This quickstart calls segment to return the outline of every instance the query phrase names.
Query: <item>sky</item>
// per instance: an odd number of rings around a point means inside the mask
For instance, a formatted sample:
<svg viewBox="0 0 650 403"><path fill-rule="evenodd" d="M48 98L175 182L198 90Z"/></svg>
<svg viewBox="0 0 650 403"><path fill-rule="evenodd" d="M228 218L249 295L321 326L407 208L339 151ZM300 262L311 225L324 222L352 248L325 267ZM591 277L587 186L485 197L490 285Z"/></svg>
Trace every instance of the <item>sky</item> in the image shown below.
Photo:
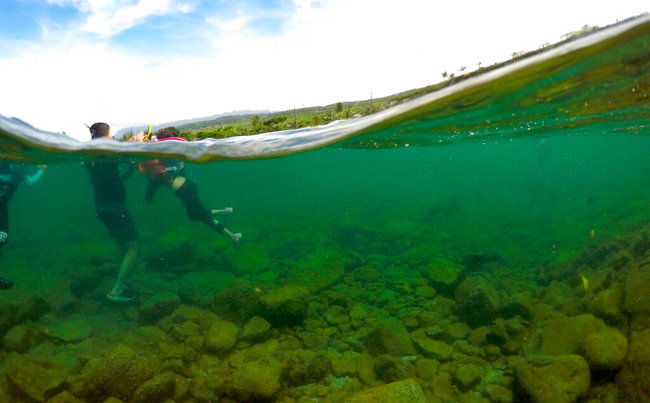
<svg viewBox="0 0 650 403"><path fill-rule="evenodd" d="M650 11L648 0L528 0L480 0L450 1L428 0L33 0L0 0L0 115L17 117L43 130L64 132L82 141L89 137L85 125L104 120L115 129L136 124L144 126L241 110L282 110L380 97L437 83L444 72L457 73L464 66L468 71L510 58L514 52L534 50L543 44L557 42L566 34L587 25L603 26Z"/></svg>

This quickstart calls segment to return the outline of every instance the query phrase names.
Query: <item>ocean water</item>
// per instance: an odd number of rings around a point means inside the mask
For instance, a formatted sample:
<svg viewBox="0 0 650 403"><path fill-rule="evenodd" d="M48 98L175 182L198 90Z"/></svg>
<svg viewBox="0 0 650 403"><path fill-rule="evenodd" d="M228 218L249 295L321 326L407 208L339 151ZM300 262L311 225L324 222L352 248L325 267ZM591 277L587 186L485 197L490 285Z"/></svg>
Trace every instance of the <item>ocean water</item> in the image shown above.
<svg viewBox="0 0 650 403"><path fill-rule="evenodd" d="M100 401L111 396L129 401L143 397L141 385L154 375L174 373L176 387L146 401L212 401L221 398L293 401L310 398L336 402L357 395L416 402L420 394L434 401L539 399L526 377L530 354L580 354L592 375L586 387L571 386L570 400L594 395L642 399L650 396L629 386L642 374L650 374L650 364L625 353L619 365L604 368L576 334L611 332L625 338L631 352L647 354L638 340L649 331L646 293L629 285L648 286L649 271L639 273L647 249L645 232L650 222L650 20L643 16L367 117L306 130L186 144L83 143L0 117L3 157L49 165L41 180L32 187L21 186L10 203L10 240L0 255L0 274L16 281L12 290L0 291L2 350L0 397L6 401L44 401L65 391L84 401ZM126 182L128 203L141 235L140 259L129 283L140 293L139 304L114 306L103 299L116 274L120 253L95 215L90 184L82 162L100 158L142 159L172 155L187 159L186 170L198 186L201 200L210 208L234 207L228 229L244 233L240 250L202 224L189 221L178 198L162 188L151 206L144 203L146 177L136 174ZM143 360L147 375L128 392L125 379L97 390L94 359L111 363L119 344ZM480 284L471 291L484 294L485 322L467 314L462 284L477 276L486 280L502 299L497 303ZM307 288L296 299L306 310L282 305L283 317L263 297L295 285ZM215 314L241 329L230 347L210 347L216 319ZM255 314L270 322L273 329L259 339L245 339L243 328ZM580 323L587 316L590 323L562 338L550 331L556 322ZM57 372L63 380L43 386L33 386L39 368ZM619 309L610 312L593 302L620 290ZM459 278L442 285L429 271L445 271L451 264ZM395 388L415 388L416 398L395 397L384 385L397 382ZM454 350L449 356L429 347L430 339ZM398 321L386 336L378 330L390 317ZM513 300L523 307L515 315L504 313ZM192 315L179 313L179 304L200 309ZM510 321L511 337L498 333L505 320ZM189 321L197 328L184 334L180 327ZM464 378L469 363L478 380ZM551 382L546 373L537 373L538 383ZM14 374L17 368L30 369L22 378ZM392 336L411 347L396 348ZM295 375L302 367L323 368ZM354 369L340 369L346 358ZM479 337L482 331L501 337ZM466 327L466 335L450 330Z"/></svg>

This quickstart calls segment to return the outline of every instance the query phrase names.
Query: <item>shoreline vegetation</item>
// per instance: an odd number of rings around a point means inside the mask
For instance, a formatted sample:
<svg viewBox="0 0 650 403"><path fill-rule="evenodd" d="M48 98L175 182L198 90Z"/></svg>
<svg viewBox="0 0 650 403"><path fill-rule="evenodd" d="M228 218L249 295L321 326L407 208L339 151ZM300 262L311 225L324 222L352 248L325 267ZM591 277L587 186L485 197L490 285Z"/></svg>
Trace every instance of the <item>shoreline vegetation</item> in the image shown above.
<svg viewBox="0 0 650 403"><path fill-rule="evenodd" d="M237 136L253 135L261 133L295 129L324 125L336 120L358 118L383 110L426 94L434 92L462 81L497 69L557 47L600 30L614 26L639 17L635 16L604 27L585 25L579 29L563 35L561 40L553 44L545 43L541 45L535 50L529 51L513 52L511 59L485 66L478 62L476 70L466 72L467 66L461 66L456 73L445 71L441 73L443 81L423 87L402 92L384 97L348 102L339 102L323 106L306 107L267 113L234 114L175 126L170 125L165 129L171 129L180 137L190 141L211 138L216 139ZM123 135L122 139L127 140L134 134L131 130Z"/></svg>

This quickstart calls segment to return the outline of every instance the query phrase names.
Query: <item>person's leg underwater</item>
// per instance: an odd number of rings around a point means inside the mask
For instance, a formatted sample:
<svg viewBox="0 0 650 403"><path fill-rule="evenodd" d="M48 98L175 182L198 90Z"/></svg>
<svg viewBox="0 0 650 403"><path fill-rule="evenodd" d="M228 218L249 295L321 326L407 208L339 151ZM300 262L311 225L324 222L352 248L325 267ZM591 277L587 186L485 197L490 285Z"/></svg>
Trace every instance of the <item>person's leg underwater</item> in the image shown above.
<svg viewBox="0 0 650 403"><path fill-rule="evenodd" d="M139 235L134 222L133 218L128 210L124 208L119 210L104 214L100 218L108 228L111 236L118 245L122 254L122 258L116 279L111 291L107 293L107 297L110 301L117 302L128 302L136 300L136 293L132 290L126 288L126 282L129 276L132 272L137 262L139 254Z"/></svg>
<svg viewBox="0 0 650 403"><path fill-rule="evenodd" d="M124 254L120 266L116 280L111 290L108 295L109 299L114 300L122 300L129 301L134 299L136 295L127 295L125 292L125 284L126 280L133 270L137 261L139 252L139 240L133 240L124 244L121 248Z"/></svg>
<svg viewBox="0 0 650 403"><path fill-rule="evenodd" d="M242 237L242 233L234 233L227 229L224 224L215 219L212 215L221 214L228 218L233 210L230 206L222 210L209 210L204 207L198 197L198 189L195 183L182 176L178 176L172 183L172 189L175 194L183 203L190 220L203 222L215 231L223 235L233 242L234 247L239 247Z"/></svg>

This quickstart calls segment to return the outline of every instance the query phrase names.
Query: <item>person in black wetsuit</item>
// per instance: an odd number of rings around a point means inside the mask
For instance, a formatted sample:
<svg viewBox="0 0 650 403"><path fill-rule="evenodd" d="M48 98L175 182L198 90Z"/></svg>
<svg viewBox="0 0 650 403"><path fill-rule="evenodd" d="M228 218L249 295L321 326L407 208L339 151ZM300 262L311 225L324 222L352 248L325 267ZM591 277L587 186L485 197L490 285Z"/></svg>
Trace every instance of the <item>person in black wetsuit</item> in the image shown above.
<svg viewBox="0 0 650 403"><path fill-rule="evenodd" d="M39 166L39 170L31 176L27 174L27 167L18 163L11 163L0 160L0 249L8 242L8 233L9 215L8 204L19 185L23 182L30 186L39 180L46 167L45 165ZM0 276L0 289L10 289L13 285L13 281Z"/></svg>
<svg viewBox="0 0 650 403"><path fill-rule="evenodd" d="M94 198L97 216L106 227L110 235L116 242L124 254L119 270L118 275L113 287L107 295L108 299L115 302L127 302L132 301L136 298L135 291L125 288L125 281L137 262L138 255L139 235L133 218L125 203L126 193L122 178L119 173L118 161L110 160L99 160L85 163L89 174L94 194ZM90 129L92 140L112 138L109 124L99 122L92 125Z"/></svg>
<svg viewBox="0 0 650 403"><path fill-rule="evenodd" d="M232 212L231 206L220 210L207 209L200 201L198 195L198 187L194 181L186 177L183 162L177 159L158 159L139 163L139 172L149 176L149 183L146 191L145 202L151 204L156 193L160 187L165 186L172 190L177 197L181 200L191 221L201 221L215 231L223 235L232 241L234 246L238 247L242 237L242 233L233 233L226 228L223 223L214 218L215 215L222 215L227 218ZM156 137L160 142L171 138L177 139L171 131L163 129L156 133ZM133 140L143 141L144 133L139 132Z"/></svg>

